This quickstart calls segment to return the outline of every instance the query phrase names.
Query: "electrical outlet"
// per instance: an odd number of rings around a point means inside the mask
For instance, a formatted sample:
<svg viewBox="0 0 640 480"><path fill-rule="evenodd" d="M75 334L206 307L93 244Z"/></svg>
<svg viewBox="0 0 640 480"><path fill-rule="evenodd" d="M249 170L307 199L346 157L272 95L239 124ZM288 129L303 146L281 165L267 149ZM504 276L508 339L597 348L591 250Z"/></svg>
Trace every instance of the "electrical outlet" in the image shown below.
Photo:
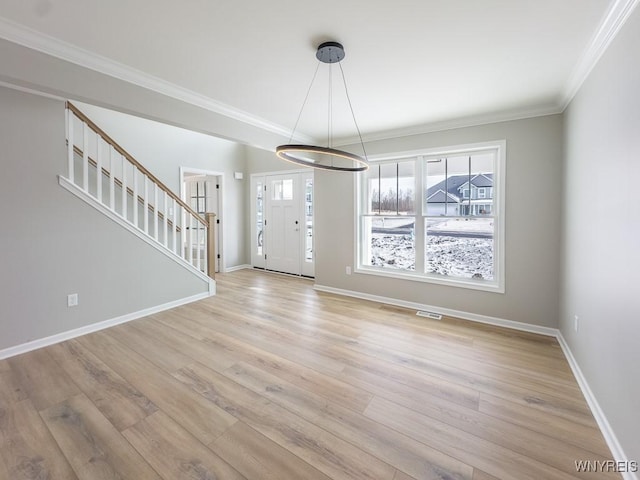
<svg viewBox="0 0 640 480"><path fill-rule="evenodd" d="M574 315L574 331L577 332L578 332L579 328L579 319L578 315Z"/></svg>
<svg viewBox="0 0 640 480"><path fill-rule="evenodd" d="M351 275L352 271L351 272L351 268L350 266L346 266L346 273L347 275Z"/></svg>
<svg viewBox="0 0 640 480"><path fill-rule="evenodd" d="M69 294L67 297L67 303L68 307L74 307L78 305L78 294L76 293L72 294Z"/></svg>

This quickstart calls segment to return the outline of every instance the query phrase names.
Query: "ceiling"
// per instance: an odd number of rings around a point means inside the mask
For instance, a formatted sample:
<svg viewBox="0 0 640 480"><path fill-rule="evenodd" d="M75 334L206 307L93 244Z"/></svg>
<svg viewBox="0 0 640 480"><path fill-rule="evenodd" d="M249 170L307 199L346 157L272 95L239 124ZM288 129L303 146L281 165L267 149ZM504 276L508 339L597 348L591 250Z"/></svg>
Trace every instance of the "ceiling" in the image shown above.
<svg viewBox="0 0 640 480"><path fill-rule="evenodd" d="M343 43L347 54L342 64L357 122L366 139L426 131L441 125L467 124L561 112L598 54L599 38L609 34L616 8L636 2L617 0L348 0L273 0L218 1L208 0L110 0L0 0L0 17L5 28L0 28L0 37L18 42L7 33L7 26L31 36L40 36L41 52L57 42L68 51L75 49L131 74L132 81L143 76L159 82L167 92L187 92L228 116L283 132L291 132L318 63L314 52L321 41L334 40ZM316 138L327 137L329 67L322 63L297 131ZM333 136L351 140L357 134L344 95L338 67L333 66Z"/></svg>

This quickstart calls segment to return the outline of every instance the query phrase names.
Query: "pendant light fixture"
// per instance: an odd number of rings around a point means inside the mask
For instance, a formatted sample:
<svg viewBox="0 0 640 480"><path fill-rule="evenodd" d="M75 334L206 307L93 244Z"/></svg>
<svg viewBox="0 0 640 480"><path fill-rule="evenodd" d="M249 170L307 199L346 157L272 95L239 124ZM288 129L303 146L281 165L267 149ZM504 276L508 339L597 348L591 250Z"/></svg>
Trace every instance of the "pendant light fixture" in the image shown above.
<svg viewBox="0 0 640 480"><path fill-rule="evenodd" d="M292 140L319 69L321 63L329 64L328 134L327 147L301 144L289 144L278 146L275 153L279 158L296 164L319 169L338 171L353 172L363 171L369 169L369 163L366 157L366 152L360 131L357 124L349 96L343 69L339 62L346 56L343 46L337 42L325 42L318 46L316 57L319 62L309 88L290 138L289 143ZM332 115L332 89L331 66L334 62L339 65L347 100L363 152L363 156L333 148Z"/></svg>

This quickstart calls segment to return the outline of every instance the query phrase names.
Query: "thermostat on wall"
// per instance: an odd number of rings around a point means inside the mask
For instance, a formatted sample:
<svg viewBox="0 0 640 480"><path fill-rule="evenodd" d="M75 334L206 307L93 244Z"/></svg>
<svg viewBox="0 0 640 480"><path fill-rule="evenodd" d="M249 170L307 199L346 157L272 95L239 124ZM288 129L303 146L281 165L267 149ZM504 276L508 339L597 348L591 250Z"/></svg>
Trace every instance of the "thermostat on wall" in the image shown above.
<svg viewBox="0 0 640 480"><path fill-rule="evenodd" d="M236 180L240 180L243 179L243 172L234 172L234 177Z"/></svg>

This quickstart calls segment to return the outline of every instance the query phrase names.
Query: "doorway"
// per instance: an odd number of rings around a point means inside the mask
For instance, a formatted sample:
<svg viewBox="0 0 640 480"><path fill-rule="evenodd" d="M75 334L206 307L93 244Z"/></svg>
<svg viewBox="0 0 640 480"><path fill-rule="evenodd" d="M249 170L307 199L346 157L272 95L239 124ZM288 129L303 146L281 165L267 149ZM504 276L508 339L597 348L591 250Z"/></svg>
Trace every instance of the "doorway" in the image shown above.
<svg viewBox="0 0 640 480"><path fill-rule="evenodd" d="M222 228L223 222L222 215L222 193L223 177L222 173L181 167L180 171L181 183L181 199L204 219L206 213L216 213L215 246L215 273L223 271L222 246ZM186 228L197 228L201 230L197 235L191 235L193 244L183 246L187 249L191 248L194 255L204 255L205 232L202 224Z"/></svg>
<svg viewBox="0 0 640 480"><path fill-rule="evenodd" d="M297 275L314 277L313 224L313 171L294 172L253 175L251 179L252 204L252 265L258 268Z"/></svg>

